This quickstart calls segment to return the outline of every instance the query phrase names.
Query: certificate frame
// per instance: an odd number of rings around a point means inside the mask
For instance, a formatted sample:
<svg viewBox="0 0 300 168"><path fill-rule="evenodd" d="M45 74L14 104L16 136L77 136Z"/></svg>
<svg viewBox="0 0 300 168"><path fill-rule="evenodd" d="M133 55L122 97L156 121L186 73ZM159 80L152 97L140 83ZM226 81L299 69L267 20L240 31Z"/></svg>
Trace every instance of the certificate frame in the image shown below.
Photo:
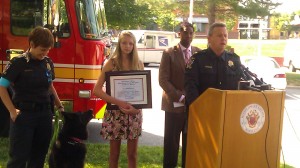
<svg viewBox="0 0 300 168"><path fill-rule="evenodd" d="M134 70L132 71L113 71L107 72L105 73L106 87L106 93L113 97L118 97L118 99L125 101L129 103L134 107L138 109L147 108L152 108L152 99L151 76L151 71L149 70ZM107 109L110 110L116 110L120 108L116 105L111 103L107 103Z"/></svg>

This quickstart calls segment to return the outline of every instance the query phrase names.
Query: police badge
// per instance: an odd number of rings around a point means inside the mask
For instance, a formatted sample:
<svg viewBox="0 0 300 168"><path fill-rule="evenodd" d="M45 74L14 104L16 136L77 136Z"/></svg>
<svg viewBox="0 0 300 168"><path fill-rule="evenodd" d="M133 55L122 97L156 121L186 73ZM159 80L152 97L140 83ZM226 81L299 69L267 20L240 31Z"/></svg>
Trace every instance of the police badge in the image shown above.
<svg viewBox="0 0 300 168"><path fill-rule="evenodd" d="M229 60L228 63L229 68L230 67L234 66L234 65L233 61Z"/></svg>

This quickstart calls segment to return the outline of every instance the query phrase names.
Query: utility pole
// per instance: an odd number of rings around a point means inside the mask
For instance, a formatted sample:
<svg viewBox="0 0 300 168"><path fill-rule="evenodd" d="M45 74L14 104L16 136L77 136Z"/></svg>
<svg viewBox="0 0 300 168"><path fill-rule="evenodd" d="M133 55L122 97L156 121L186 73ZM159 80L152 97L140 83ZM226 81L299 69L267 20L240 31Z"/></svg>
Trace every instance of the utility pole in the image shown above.
<svg viewBox="0 0 300 168"><path fill-rule="evenodd" d="M189 16L188 21L190 23L192 23L193 17L193 4L194 0L190 0L189 12Z"/></svg>

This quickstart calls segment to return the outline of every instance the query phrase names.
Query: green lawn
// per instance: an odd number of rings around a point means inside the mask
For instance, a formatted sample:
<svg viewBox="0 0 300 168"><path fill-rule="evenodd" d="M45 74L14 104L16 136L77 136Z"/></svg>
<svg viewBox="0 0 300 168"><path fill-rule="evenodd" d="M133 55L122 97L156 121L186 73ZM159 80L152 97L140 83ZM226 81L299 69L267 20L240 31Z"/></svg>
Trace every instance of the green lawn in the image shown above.
<svg viewBox="0 0 300 168"><path fill-rule="evenodd" d="M108 144L97 144L87 143L87 150L86 163L85 168L108 168L109 146ZM139 153L138 160L138 167L141 168L158 168L162 167L163 149L162 147L156 147L144 146L138 148L138 155ZM8 159L8 139L6 138L0 138L0 168L4 168L6 167L6 163ZM128 166L127 165L126 150L126 145L122 144L121 153L119 164L119 167L123 168ZM44 167L48 168L48 164L46 162ZM179 159L179 163L181 163L181 159Z"/></svg>
<svg viewBox="0 0 300 168"><path fill-rule="evenodd" d="M109 146L106 144L92 144L88 143L87 146L88 150L86 158L86 163L85 168L107 168L108 166ZM162 168L163 148L161 147L140 146L138 149L138 167L141 168ZM0 138L0 168L2 168L6 167L6 163L8 158L8 139L6 138ZM121 154L119 164L120 162L119 167L123 168L127 167L126 150L126 145L122 145ZM294 168L286 164L285 166L281 165L281 168ZM181 156L179 156L179 161L178 166L180 165L181 161ZM44 167L48 168L48 164L46 162Z"/></svg>
<svg viewBox="0 0 300 168"><path fill-rule="evenodd" d="M298 73L286 73L287 83L289 86L300 86L300 74Z"/></svg>
<svg viewBox="0 0 300 168"><path fill-rule="evenodd" d="M260 55L274 57L283 57L283 54L286 43L286 40L247 40L229 39L228 41L228 45L235 49L235 53L236 53L241 56L250 56L252 55L257 56L260 52ZM203 49L207 48L207 40L205 39L194 39L192 43L194 45L199 47Z"/></svg>

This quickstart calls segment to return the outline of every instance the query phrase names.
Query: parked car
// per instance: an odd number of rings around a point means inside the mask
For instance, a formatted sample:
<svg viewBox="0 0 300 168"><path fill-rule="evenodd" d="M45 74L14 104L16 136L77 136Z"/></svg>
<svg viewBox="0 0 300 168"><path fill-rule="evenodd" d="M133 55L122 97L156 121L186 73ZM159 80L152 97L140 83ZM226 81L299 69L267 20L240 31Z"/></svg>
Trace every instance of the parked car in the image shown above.
<svg viewBox="0 0 300 168"><path fill-rule="evenodd" d="M271 87L282 90L286 89L287 84L285 71L283 67L280 67L276 60L270 57L262 56L241 56L241 62L244 66L249 68L249 70L257 75L257 77L263 81L268 84L271 84Z"/></svg>

